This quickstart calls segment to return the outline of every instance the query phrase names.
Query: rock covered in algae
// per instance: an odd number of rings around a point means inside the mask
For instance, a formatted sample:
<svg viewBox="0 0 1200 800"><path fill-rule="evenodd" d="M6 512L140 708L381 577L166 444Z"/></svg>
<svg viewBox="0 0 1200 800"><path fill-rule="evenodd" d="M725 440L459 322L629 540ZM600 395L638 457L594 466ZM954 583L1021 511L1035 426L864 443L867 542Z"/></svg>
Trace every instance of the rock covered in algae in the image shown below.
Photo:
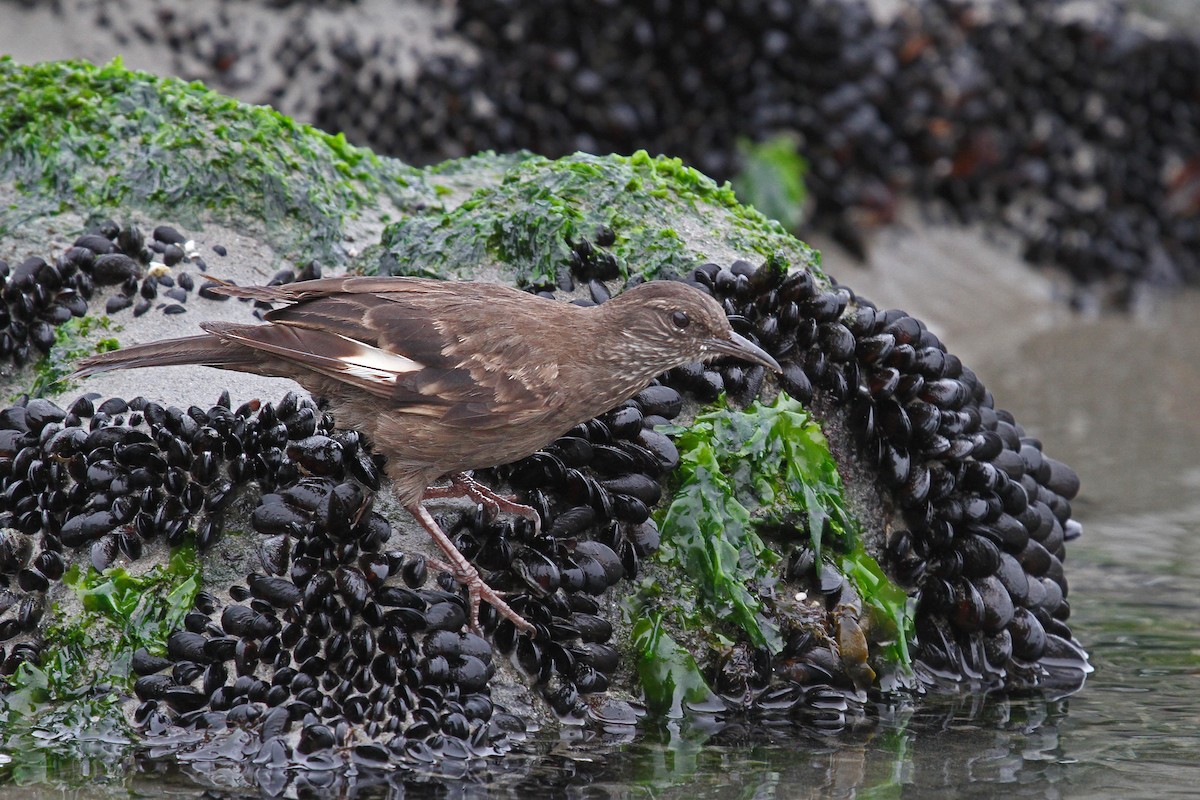
<svg viewBox="0 0 1200 800"><path fill-rule="evenodd" d="M738 330L774 354L785 369L778 378L736 362L688 365L667 374L631 400L569 431L544 451L477 476L539 509L543 529L457 505L435 509L458 546L538 629L532 638L485 613L483 636L468 632L460 587L428 568L429 542L390 501L371 444L302 394L244 397L240 375L213 373L239 397L185 394L157 372L131 373L136 392L63 390L56 400L27 397L0 413L0 570L5 580L2 666L19 693L45 683L65 698L81 686L105 686L108 707L125 712L136 736L218 759L233 737L267 763L355 758L370 763L464 760L506 752L526 729L556 722L629 732L645 713L743 713L838 727L870 697L937 688L1074 690L1088 665L1069 628L1064 543L1080 531L1069 506L1079 482L997 405L980 381L918 319L874 305L821 273L814 253L700 174L670 159L577 156L560 160L482 156L416 171L183 84L107 68L55 65L23 70L4 64L7 93L26 87L24 113L3 118L0 179L41 216L6 224L5 310L13 364L47 355L9 387L42 395L89 348L194 332L197 320L217 313L248 320L260 308L203 297L203 274L216 256L225 278L285 282L321 274L296 236L327 199L305 182L333 160L362 168L343 183L357 199L317 237L328 267L504 280L565 302L598 303L642 279L684 280L719 299ZM204 228L170 217L155 193L96 194L90 184L121 185L146 167L149 154L129 144L100 158L86 143L106 135L129 96L150 97L149 108L188 108L206 133L157 155L165 186L185 175L215 189L189 209ZM264 118L288 133L288 158L318 165L280 184L289 201L272 207L241 172L192 171L195 154L228 148ZM402 174L409 193L425 194L384 229L368 199L394 190ZM81 123L65 125L62 91L90 101ZM275 208L256 242L236 222ZM66 157L82 161L79 185L60 185ZM47 115L35 170L29 125ZM66 242L45 234L48 220L72 231ZM377 245L360 248L365 231L383 229ZM47 75L69 76L65 89L49 90Z"/></svg>

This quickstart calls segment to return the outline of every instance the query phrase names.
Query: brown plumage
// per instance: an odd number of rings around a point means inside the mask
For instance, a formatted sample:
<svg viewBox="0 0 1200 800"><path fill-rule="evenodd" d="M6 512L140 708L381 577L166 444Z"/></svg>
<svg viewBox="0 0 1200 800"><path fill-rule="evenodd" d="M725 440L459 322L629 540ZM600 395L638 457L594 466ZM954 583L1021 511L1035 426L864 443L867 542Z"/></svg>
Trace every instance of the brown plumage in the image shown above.
<svg viewBox="0 0 1200 800"><path fill-rule="evenodd" d="M635 286L600 306L586 308L545 299L497 284L418 279L357 277L325 279L271 287L220 286L214 292L284 305L267 313L265 325L202 322L203 335L136 346L84 359L74 376L135 367L196 364L293 379L311 393L328 401L340 423L365 433L387 460L386 470L403 505L424 525L451 561L447 568L470 588L473 626L481 596L525 631L530 628L478 576L424 509L422 499L465 494L491 508L521 513L538 523L535 511L494 495L462 473L515 460L546 446L574 426L609 409L641 390L658 374L688 362L729 354L779 370L769 355L733 332L721 307L712 298L685 284L661 281ZM451 475L452 486L430 489L431 483Z"/></svg>

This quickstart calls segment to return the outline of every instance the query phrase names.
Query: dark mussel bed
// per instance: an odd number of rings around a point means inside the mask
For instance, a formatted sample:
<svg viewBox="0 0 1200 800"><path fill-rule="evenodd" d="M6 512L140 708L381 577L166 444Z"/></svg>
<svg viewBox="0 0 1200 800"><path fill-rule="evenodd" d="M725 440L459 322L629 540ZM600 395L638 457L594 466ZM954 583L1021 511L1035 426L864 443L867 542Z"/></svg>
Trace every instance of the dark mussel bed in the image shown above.
<svg viewBox="0 0 1200 800"><path fill-rule="evenodd" d="M259 65L261 42L214 35L212 19L176 16L145 36L158 47L191 51L211 82L383 151L425 164L488 149L506 153L524 149L554 157L578 151L627 153L640 149L677 155L718 179L735 178L748 160L738 141L796 134L799 152L810 165L803 178L815 199L815 225L860 256L868 246L870 226L894 220L901 197L917 196L940 218L1004 225L1016 234L1029 263L1056 267L1081 285L1111 287L1119 302L1129 301L1140 284L1196 284L1200 271L1195 179L1200 132L1193 77L1200 68L1200 46L1188 32L1147 27L1128 3L1030 0L998 4L927 0L880 14L877 4L843 0L764 2L678 0L616 6L583 1L544 6L473 0L455 6L449 23L467 52L436 51L413 71L393 56L387 31L361 29L331 40L312 30L279 37L265 54L278 69ZM202 58L215 39L243 56L237 82ZM277 75L311 75L309 91L298 92Z"/></svg>
<svg viewBox="0 0 1200 800"><path fill-rule="evenodd" d="M232 585L205 585L163 645L131 653L127 707L141 739L201 759L246 758L259 765L428 764L503 754L544 721L507 706L494 676L532 686L559 722L630 733L646 711L628 692L631 671L617 606L652 565L662 537L650 513L668 489L680 452L657 427L725 393L736 407L782 389L820 414L839 459L866 475L883 528L866 532L867 543L891 578L915 599L914 677L898 691L1041 691L1055 697L1076 690L1091 667L1070 629L1064 545L1081 532L1070 511L1079 483L1072 470L1048 455L920 321L802 272L739 260L726 265L706 263L679 277L720 300L738 331L774 354L785 370L778 379L738 363L693 364L672 371L634 398L568 432L545 451L478 475L492 486L513 488L544 517L541 536L522 520L490 519L481 510L444 511L439 520L460 548L538 629L533 639L484 613L484 638L466 631L465 599L449 576L431 573L420 552L408 552L374 501L386 489L371 444L299 394L233 407L226 392L211 407L165 407L149 399L81 396L65 409L37 397L0 411L0 671L10 676L47 655L47 614L73 564L97 570L165 558L165 549L193 545L203 559L241 556L222 567L239 571ZM869 713L873 640L858 624L863 609L850 581L827 559L817 559L797 528L763 533L781 555L776 586L763 592L764 609L792 633L775 656L741 638L732 650L701 661L715 696L695 712L795 720L834 729ZM55 263L33 258L4 275L10 333L27 320L86 314L91 282L122 283L122 296L148 298L142 265L153 263L137 233L107 225L83 237ZM574 303L603 303L614 289L611 230L574 243L570 273L556 286L530 287L551 296L576 289ZM96 262L121 250L127 273L98 280ZM158 228L151 240L164 248L183 244L177 230ZM29 356L23 341L5 352L16 361ZM311 271L276 275L279 282L314 277ZM799 593L813 599L805 605L783 602ZM221 550L238 539L250 548Z"/></svg>

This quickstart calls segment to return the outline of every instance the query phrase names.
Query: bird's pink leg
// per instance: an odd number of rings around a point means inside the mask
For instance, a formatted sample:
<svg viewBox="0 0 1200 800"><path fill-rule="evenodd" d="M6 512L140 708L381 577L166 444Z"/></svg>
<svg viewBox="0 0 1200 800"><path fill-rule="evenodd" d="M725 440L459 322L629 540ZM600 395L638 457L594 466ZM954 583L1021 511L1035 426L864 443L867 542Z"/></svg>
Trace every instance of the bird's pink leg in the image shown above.
<svg viewBox="0 0 1200 800"><path fill-rule="evenodd" d="M485 507L493 517L501 510L528 519L534 527L534 536L539 535L541 522L538 512L530 506L516 502L511 498L497 494L465 473L456 473L450 477L451 485L442 487L429 487L424 496L427 499L453 498L466 496Z"/></svg>
<svg viewBox="0 0 1200 800"><path fill-rule="evenodd" d="M503 599L500 593L488 586L482 579L477 570L462 554L420 502L405 507L430 535L449 560L449 565L431 561L436 568L443 568L455 577L458 582L468 588L471 630L480 633L479 608L481 600L489 603L502 616L512 621L519 631L532 634L534 630L533 626L513 610Z"/></svg>

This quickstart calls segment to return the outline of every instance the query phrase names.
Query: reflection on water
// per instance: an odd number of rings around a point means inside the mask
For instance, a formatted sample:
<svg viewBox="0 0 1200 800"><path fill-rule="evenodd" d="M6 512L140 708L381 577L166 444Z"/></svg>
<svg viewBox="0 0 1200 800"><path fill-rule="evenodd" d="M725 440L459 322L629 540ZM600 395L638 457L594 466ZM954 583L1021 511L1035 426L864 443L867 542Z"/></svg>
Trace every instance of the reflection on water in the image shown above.
<svg viewBox="0 0 1200 800"><path fill-rule="evenodd" d="M28 737L7 740L0 753L16 758L0 767L0 797L193 795L198 783L214 791L256 783L263 793L293 796L424 797L720 798L897 797L1168 797L1200 794L1200 436L1200 293L1150 299L1133 317L1071 315L1052 299L1054 286L962 231L930 231L917 227L881 234L870 269L855 268L828 246L825 267L858 292L923 317L1049 452L1078 469L1084 488L1074 505L1085 534L1069 551L1073 631L1089 650L1096 670L1081 693L1067 699L939 697L900 707L877 706L839 729L748 729L732 721L710 726L695 722L648 731L636 741L607 741L584 732L531 740L518 753L461 774L424 775L362 772L349 775L273 772L249 763L212 770L204 764L171 766L108 744L83 745L92 756L70 761L53 754L58 744Z"/></svg>
<svg viewBox="0 0 1200 800"><path fill-rule="evenodd" d="M768 739L761 732L751 735L725 732L701 741L686 742L643 741L628 749L610 771L607 796L621 796L619 788L633 784L656 787L655 797L754 798L881 797L910 793L922 797L960 797L974 785L1013 784L1008 796L1022 796L1019 786L1034 788L1032 795L1045 796L1045 788L1060 781L1065 761L1058 731L1068 701L1048 702L1026 699L944 698L901 711L881 710L880 718L860 727L826 735L788 730Z"/></svg>

